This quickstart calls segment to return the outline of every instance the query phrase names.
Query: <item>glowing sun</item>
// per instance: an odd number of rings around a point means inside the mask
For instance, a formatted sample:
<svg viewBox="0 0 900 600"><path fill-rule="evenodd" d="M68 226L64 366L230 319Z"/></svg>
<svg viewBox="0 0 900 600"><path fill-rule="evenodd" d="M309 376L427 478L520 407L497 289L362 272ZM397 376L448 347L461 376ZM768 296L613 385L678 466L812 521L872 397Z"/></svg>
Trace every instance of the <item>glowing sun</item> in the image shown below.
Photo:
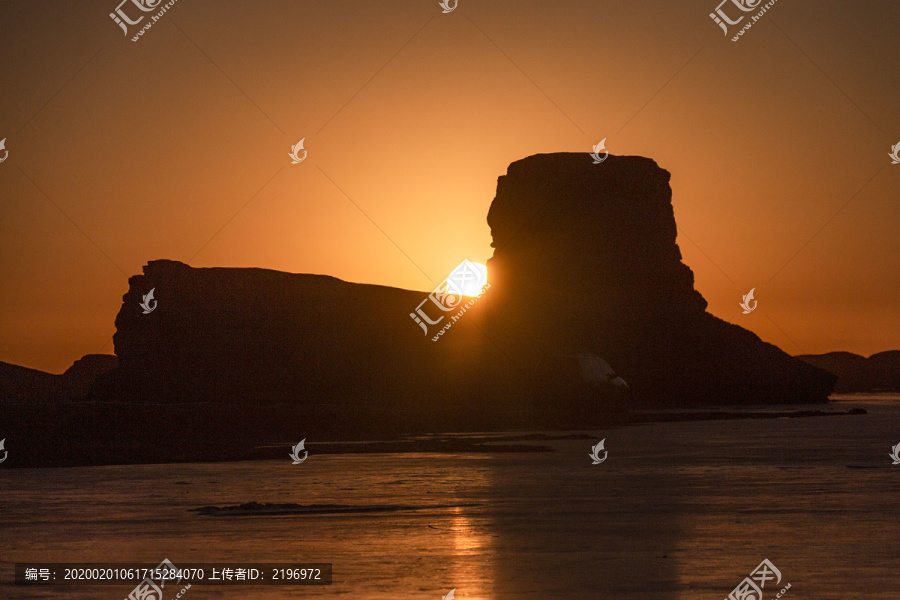
<svg viewBox="0 0 900 600"><path fill-rule="evenodd" d="M465 296L475 297L480 295L484 286L487 284L487 269L485 265L464 260L461 264L456 267L447 278L448 287L455 292Z"/></svg>

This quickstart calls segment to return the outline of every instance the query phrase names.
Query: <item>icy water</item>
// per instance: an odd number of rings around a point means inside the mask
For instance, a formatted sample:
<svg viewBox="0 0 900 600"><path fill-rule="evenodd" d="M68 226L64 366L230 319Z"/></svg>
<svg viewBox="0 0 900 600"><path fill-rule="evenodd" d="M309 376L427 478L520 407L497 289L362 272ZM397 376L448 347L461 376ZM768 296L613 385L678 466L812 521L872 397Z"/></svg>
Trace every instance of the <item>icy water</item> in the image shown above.
<svg viewBox="0 0 900 600"><path fill-rule="evenodd" d="M597 439L541 441L555 451L539 453L314 455L296 467L289 460L262 462L0 470L0 598L122 600L133 586L26 588L11 585L14 562L188 562L332 562L335 584L325 587L239 587L193 586L182 598L250 600L300 598L417 598L438 600L453 588L462 600L523 599L723 599L766 557L782 572L781 584L767 583L763 598L770 600L789 582L785 598L896 600L900 594L900 467L892 465L888 453L900 440L900 396L838 398L832 409L867 408L868 415L854 416L652 424L591 433ZM211 517L188 511L199 506L255 502L422 506L423 510L357 514ZM592 466L589 447L606 437L607 461Z"/></svg>

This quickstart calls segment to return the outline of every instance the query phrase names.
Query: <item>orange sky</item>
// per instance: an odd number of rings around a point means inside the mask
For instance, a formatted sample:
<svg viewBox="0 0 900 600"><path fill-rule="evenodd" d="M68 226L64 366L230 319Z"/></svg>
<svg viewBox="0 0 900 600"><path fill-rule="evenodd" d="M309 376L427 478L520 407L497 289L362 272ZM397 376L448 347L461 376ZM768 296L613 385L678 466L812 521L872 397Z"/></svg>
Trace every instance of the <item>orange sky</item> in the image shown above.
<svg viewBox="0 0 900 600"><path fill-rule="evenodd" d="M746 327L792 354L843 350L867 354L900 347L899 165L892 165L887 153L900 139L900 85L896 42L900 13L898 4L781 0L735 44L708 18L717 1L460 1L455 11L442 15L437 0L410 2L180 0L135 44L107 16L119 2L21 2L0 5L0 132L10 156L0 166L0 360L59 373L86 352L112 352L113 321L130 276L151 259L170 258L201 266L256 266L295 272L326 273L351 281L430 290L464 258L484 263L491 253L486 216L499 177L511 161L541 152L586 151L603 138L610 153L650 156L671 172L680 247L713 314ZM740 297L755 286L758 310L742 316ZM291 166L288 151L306 137L307 160Z"/></svg>

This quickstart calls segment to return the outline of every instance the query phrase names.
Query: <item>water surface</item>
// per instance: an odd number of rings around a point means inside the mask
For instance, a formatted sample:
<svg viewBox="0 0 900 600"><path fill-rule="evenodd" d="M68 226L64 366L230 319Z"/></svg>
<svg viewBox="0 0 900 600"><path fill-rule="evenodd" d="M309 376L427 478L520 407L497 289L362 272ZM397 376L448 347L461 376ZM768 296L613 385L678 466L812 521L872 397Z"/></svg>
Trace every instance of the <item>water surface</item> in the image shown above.
<svg viewBox="0 0 900 600"><path fill-rule="evenodd" d="M130 586L24 588L11 585L13 562L189 562L332 562L335 584L327 587L191 587L184 599L280 600L289 598L438 599L455 587L457 599L722 599L766 557L783 575L781 586L767 585L766 600L790 581L786 598L897 600L900 585L900 466L892 466L888 453L900 440L900 397L849 396L838 399L833 408L865 407L869 414L857 416L651 424L589 433L597 439L543 441L553 453L314 455L296 467L288 460L215 464L182 464L44 469L0 469L1 598L65 598L75 600L122 600ZM200 506L251 502L357 505L413 505L422 509L353 514L211 517L189 511ZM606 437L607 461L592 466L589 447Z"/></svg>

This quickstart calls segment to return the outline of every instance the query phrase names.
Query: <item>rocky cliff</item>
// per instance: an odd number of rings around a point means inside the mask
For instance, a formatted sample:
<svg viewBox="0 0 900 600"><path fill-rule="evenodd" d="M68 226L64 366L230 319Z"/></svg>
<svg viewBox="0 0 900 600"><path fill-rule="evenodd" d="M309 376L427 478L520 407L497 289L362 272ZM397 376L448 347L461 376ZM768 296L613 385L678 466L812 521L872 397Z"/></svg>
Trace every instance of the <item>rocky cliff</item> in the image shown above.
<svg viewBox="0 0 900 600"><path fill-rule="evenodd" d="M604 357L628 383L635 403L671 407L705 404L824 402L833 387L833 376L793 358L747 330L714 317L705 311L707 303L693 285L693 273L681 260L668 173L649 158L612 156L596 166L588 154L561 153L532 156L513 163L499 180L496 195L488 215L495 251L487 266L494 286L484 308L487 333L522 364L532 364L549 354L595 353Z"/></svg>

